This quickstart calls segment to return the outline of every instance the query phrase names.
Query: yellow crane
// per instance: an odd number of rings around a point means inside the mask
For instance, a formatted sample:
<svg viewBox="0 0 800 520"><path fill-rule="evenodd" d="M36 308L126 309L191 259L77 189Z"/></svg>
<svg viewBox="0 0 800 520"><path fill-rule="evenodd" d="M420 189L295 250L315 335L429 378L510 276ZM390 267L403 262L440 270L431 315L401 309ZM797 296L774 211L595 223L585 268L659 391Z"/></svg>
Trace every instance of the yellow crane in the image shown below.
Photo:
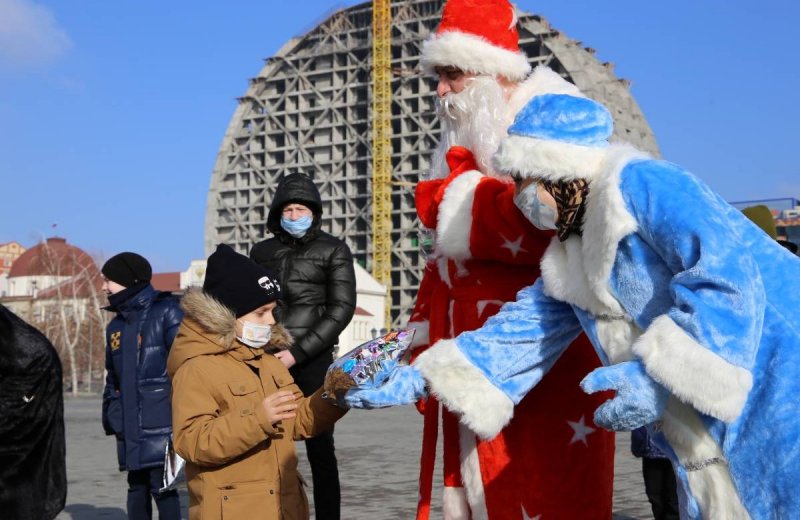
<svg viewBox="0 0 800 520"><path fill-rule="evenodd" d="M373 228L372 243L373 247L372 270L373 277L387 288L384 319L386 328L391 329L391 267L392 191L391 178L392 174L391 77L391 0L372 0L373 22L373 85L372 176Z"/></svg>

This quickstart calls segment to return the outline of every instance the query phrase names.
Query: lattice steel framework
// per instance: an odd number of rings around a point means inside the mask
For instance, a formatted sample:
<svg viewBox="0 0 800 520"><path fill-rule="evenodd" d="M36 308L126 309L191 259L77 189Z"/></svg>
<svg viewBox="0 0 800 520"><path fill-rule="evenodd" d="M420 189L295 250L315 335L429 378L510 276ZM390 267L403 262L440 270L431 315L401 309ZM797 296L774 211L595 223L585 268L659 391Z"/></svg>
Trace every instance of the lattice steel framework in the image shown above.
<svg viewBox="0 0 800 520"><path fill-rule="evenodd" d="M265 238L268 204L283 174L302 170L313 177L323 197L323 228L347 241L356 258L368 270L372 270L372 160L371 125L372 15L370 1L336 12L303 36L290 40L267 62L239 102L223 140L211 178L206 217L205 248L209 254L218 242L227 243L246 253L255 242ZM420 43L437 27L443 0L396 0L392 2L392 172L392 215L391 295L394 326L405 323L420 280L424 259L419 246L418 228L413 199L413 187L420 173L427 170L439 135L434 105L435 83L417 72ZM597 61L592 50L562 35L539 16L520 13L520 43L533 64L547 64L611 110L617 123L614 135L658 156L658 149L653 134L629 91L627 81L615 78L612 65Z"/></svg>

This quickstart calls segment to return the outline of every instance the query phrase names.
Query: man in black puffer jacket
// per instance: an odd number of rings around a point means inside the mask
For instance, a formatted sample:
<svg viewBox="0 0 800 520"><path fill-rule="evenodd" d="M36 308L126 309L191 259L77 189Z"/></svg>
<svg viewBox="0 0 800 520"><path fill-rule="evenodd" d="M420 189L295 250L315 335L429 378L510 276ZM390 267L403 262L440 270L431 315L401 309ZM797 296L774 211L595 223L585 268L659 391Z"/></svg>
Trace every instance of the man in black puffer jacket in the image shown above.
<svg viewBox="0 0 800 520"><path fill-rule="evenodd" d="M339 335L352 319L356 300L355 277L351 252L346 243L319 229L322 210L321 197L311 178L299 172L285 177L278 186L268 214L267 229L276 236L255 245L250 254L252 259L277 274L284 294L275 312L277 320L293 335L294 343L291 348L277 355L289 369L300 389L308 396L322 386L326 370L333 360L333 350ZM337 462L334 451L333 430L305 441L312 474L316 520L338 519L340 515L340 491Z"/></svg>
<svg viewBox="0 0 800 520"><path fill-rule="evenodd" d="M103 288L111 304L105 309L117 313L106 330L106 384L103 395L103 424L106 434L116 436L119 470L128 470L128 485L127 510L129 519L152 519L151 495L156 502L160 520L180 520L180 506L177 491L171 490L159 493L162 483L166 445L172 433L170 397L170 383L166 370L167 357L183 316L178 299L169 293L156 291L150 283L152 272L149 262L137 253L123 252L109 259L102 268Z"/></svg>

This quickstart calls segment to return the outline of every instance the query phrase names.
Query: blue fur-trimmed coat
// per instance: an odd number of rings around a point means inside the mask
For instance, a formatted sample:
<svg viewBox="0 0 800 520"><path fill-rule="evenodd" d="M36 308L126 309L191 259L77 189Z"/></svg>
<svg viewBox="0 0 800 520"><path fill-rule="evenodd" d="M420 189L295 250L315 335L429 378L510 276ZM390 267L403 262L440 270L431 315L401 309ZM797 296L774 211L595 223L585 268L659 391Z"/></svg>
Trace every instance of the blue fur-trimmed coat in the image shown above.
<svg viewBox="0 0 800 520"><path fill-rule="evenodd" d="M663 437L682 487L681 516L691 518L797 518L800 513L800 416L795 403L800 393L800 261L694 177L673 164L654 160L624 145L592 148L545 142L536 151L520 143L518 157L506 156L506 161L529 161L532 154L564 175L572 169L591 182L582 236L572 236L562 243L555 238L542 260L542 277L479 329L436 344L414 362L435 394L481 436L490 437L510 419L515 404L536 384L579 332L585 330L606 366L638 358L650 376L671 393L662 421Z"/></svg>

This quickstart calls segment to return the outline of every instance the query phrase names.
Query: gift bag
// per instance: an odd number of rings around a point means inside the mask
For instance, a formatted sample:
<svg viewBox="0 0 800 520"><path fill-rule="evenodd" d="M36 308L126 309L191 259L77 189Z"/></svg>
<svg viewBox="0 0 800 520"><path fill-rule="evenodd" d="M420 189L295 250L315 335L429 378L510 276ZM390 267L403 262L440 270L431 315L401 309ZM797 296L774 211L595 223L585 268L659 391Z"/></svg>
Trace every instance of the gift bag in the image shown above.
<svg viewBox="0 0 800 520"><path fill-rule="evenodd" d="M378 386L386 380L395 366L403 361L416 331L412 328L391 331L383 336L375 338L354 348L334 361L328 369L324 383L324 397L339 403L348 389L357 386Z"/></svg>
<svg viewBox="0 0 800 520"><path fill-rule="evenodd" d="M182 457L175 452L171 436L167 443L165 450L164 473L163 472L162 486L158 492L164 492L170 490L175 489L178 483L182 480L185 461Z"/></svg>

